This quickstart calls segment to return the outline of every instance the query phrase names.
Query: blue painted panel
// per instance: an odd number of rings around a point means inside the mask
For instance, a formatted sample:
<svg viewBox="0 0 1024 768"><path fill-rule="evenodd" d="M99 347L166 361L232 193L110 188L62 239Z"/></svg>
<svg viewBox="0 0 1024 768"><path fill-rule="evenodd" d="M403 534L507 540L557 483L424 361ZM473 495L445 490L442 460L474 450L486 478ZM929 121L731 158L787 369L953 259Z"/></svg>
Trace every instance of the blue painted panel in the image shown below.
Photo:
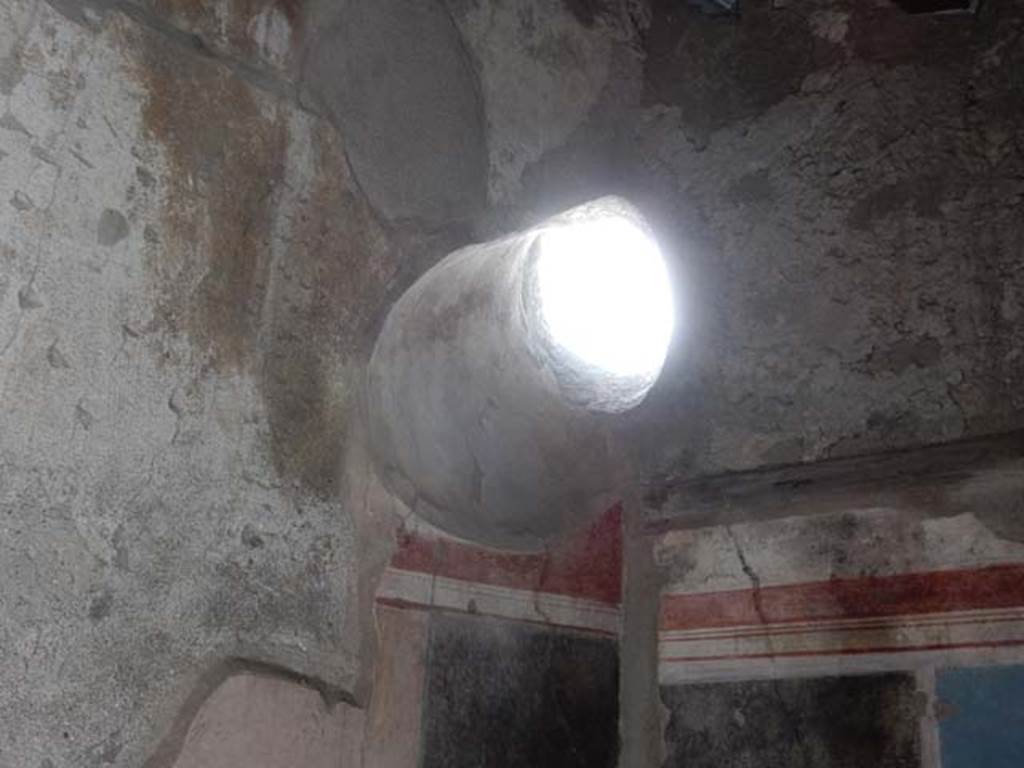
<svg viewBox="0 0 1024 768"><path fill-rule="evenodd" d="M943 768L1024 768L1024 666L993 667L940 670L936 682L936 690L943 716L939 724Z"/></svg>

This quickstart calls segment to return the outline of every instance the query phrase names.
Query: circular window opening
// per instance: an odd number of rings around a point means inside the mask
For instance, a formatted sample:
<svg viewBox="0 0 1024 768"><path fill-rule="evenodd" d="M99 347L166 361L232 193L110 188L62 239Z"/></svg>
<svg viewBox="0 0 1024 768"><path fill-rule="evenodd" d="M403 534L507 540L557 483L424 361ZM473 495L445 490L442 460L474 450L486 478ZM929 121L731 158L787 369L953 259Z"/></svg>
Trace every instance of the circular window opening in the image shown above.
<svg viewBox="0 0 1024 768"><path fill-rule="evenodd" d="M536 229L528 268L529 312L547 357L567 397L589 409L610 412L624 411L639 403L659 376L674 332L674 305L668 268L648 225L631 205L618 198L605 198L572 210Z"/></svg>

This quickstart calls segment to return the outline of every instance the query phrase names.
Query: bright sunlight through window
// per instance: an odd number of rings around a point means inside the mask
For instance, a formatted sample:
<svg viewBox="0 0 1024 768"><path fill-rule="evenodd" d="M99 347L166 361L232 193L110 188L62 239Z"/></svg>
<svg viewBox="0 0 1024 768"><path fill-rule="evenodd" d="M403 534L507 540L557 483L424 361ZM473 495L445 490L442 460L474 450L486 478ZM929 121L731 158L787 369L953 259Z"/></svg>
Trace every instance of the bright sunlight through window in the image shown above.
<svg viewBox="0 0 1024 768"><path fill-rule="evenodd" d="M585 363L616 377L653 379L660 372L673 332L673 299L666 265L656 242L635 223L622 216L610 215L551 227L540 234L536 270L542 316L552 340L560 347Z"/></svg>

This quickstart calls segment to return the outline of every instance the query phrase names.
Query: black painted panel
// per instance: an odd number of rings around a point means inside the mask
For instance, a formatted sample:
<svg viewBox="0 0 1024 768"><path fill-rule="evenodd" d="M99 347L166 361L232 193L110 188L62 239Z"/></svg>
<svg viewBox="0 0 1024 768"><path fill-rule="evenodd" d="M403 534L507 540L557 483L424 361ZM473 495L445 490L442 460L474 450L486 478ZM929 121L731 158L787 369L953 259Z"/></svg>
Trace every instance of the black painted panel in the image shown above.
<svg viewBox="0 0 1024 768"><path fill-rule="evenodd" d="M553 630L528 624L477 617L436 614L432 617L428 660L422 759L422 768L614 768L617 756L618 658L615 640Z"/></svg>
<svg viewBox="0 0 1024 768"><path fill-rule="evenodd" d="M667 768L899 768L920 768L919 704L914 677L904 674L881 675L688 685L662 688L662 699L671 714L666 731Z"/></svg>
<svg viewBox="0 0 1024 768"><path fill-rule="evenodd" d="M955 11L967 11L972 9L973 4L973 0L895 0L896 4L909 13L916 14L941 13Z"/></svg>

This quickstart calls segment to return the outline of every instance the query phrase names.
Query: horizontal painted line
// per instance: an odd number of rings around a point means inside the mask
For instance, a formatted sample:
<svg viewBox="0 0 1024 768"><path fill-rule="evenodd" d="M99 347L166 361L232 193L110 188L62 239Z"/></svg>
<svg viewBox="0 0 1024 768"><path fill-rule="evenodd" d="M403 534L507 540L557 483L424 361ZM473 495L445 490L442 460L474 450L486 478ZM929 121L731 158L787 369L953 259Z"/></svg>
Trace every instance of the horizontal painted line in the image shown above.
<svg viewBox="0 0 1024 768"><path fill-rule="evenodd" d="M617 605L563 595L529 591L463 581L416 572L389 568L382 577L377 594L377 602L404 607L437 608L563 627L584 629L611 634L618 634L620 622L620 610Z"/></svg>
<svg viewBox="0 0 1024 768"><path fill-rule="evenodd" d="M664 642L699 642L711 640L733 640L776 637L817 633L838 633L877 630L907 629L969 625L982 625L1013 622L1024 622L1024 611L1015 611L1011 614L983 615L975 617L948 617L940 615L924 620L909 618L888 619L875 621L807 623L797 627L768 625L764 625L760 628L746 628L733 632L724 631L706 632L689 632L677 630L659 633L660 640Z"/></svg>
<svg viewBox="0 0 1024 768"><path fill-rule="evenodd" d="M488 616L492 618L508 618L489 614L484 614L477 611L472 611L413 603L399 599L387 598L378 598L376 602L380 605L407 610L440 611L479 616ZM606 637L614 637L618 634L617 630L602 629L589 626L584 626L573 624L559 624L544 620L527 618L516 618L516 623L528 624L548 628L572 630L576 632L583 632Z"/></svg>
<svg viewBox="0 0 1024 768"><path fill-rule="evenodd" d="M796 627L784 624L745 628L716 635L705 632L687 633L678 631L659 633L659 662L663 670L681 664L700 664L714 670L726 671L742 661L811 657L823 659L850 656L880 656L954 649L1011 647L1024 644L1024 612L1016 608L1011 611L983 611L959 614L898 617L892 619L850 622L819 622ZM687 674L670 673L676 677Z"/></svg>
<svg viewBox="0 0 1024 768"><path fill-rule="evenodd" d="M1024 564L1008 564L980 568L849 579L834 579L818 582L708 593L663 594L658 626L663 630L677 630L740 627L761 624L783 624L846 619L891 617L961 611L1008 608L1024 606Z"/></svg>
<svg viewBox="0 0 1024 768"><path fill-rule="evenodd" d="M842 676L891 672L902 672L940 667L1024 663L1024 644L983 649L975 648L944 649L893 653L869 653L841 656L820 656L721 661L712 663L677 662L660 664L658 677L660 685L675 685L768 679Z"/></svg>
<svg viewBox="0 0 1024 768"><path fill-rule="evenodd" d="M674 656L660 659L664 663L720 662L726 660L757 660L777 658L840 656L872 654L889 654L906 652L998 648L1018 646L1024 646L1024 639L1017 640L947 644L933 644L929 645L876 647L861 649L842 649L815 651L770 652L732 655L702 656Z"/></svg>
<svg viewBox="0 0 1024 768"><path fill-rule="evenodd" d="M469 582L590 599L617 604L621 602L622 544L622 513L620 505L615 505L582 534L561 546L544 553L530 554L497 552L456 540L426 534L413 530L400 534L399 545L390 565L399 570L424 573Z"/></svg>

